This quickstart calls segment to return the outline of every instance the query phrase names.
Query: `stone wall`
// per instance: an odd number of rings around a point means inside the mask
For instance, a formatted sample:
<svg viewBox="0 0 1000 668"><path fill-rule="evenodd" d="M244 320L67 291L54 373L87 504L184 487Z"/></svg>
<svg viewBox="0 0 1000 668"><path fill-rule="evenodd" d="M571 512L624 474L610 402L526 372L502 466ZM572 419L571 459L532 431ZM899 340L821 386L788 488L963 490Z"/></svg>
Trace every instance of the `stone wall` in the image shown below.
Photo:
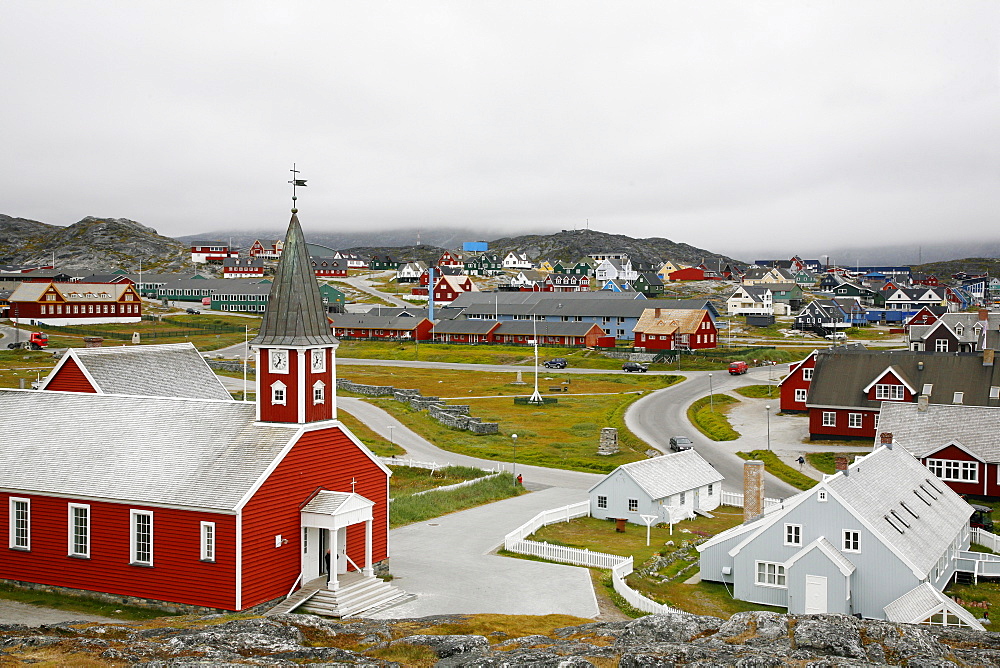
<svg viewBox="0 0 1000 668"><path fill-rule="evenodd" d="M206 359L206 361L212 370L218 370L239 373L243 373L243 364L241 361L225 360L216 360ZM249 378L255 376L255 367L251 364L247 364L247 374Z"/></svg>
<svg viewBox="0 0 1000 668"><path fill-rule="evenodd" d="M499 433L499 423L486 423L470 415L472 409L467 405L458 405L450 406L438 397L424 397L415 389L399 389L389 386L374 386L361 384L338 378L337 383L338 389L368 396L391 396L396 400L408 404L414 410L420 411L427 410L431 417L446 426L461 430L466 430L478 435Z"/></svg>

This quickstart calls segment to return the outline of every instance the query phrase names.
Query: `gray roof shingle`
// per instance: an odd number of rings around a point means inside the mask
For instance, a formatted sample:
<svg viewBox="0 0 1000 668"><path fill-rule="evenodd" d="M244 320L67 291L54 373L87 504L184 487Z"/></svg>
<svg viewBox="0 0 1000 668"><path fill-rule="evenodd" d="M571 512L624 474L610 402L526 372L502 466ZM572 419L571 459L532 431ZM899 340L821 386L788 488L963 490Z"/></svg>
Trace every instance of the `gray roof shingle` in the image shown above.
<svg viewBox="0 0 1000 668"><path fill-rule="evenodd" d="M880 414L879 429L893 434L896 441L919 459L932 454L951 442L957 442L984 461L991 463L1000 463L1000 441L996 438L1000 430L1000 408L976 406L930 404L923 411L914 403L883 402Z"/></svg>

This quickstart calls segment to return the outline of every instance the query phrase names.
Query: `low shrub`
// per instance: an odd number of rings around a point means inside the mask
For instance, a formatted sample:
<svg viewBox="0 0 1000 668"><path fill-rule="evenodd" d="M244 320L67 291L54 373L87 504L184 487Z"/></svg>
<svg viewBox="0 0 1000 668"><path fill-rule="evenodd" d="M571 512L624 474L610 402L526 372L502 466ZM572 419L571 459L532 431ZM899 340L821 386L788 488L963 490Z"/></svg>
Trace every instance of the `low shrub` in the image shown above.
<svg viewBox="0 0 1000 668"><path fill-rule="evenodd" d="M695 401L689 408L687 413L689 419L699 431L712 440L721 441L736 440L740 435L731 426L725 414L738 400L727 395L718 394L711 397L704 397Z"/></svg>

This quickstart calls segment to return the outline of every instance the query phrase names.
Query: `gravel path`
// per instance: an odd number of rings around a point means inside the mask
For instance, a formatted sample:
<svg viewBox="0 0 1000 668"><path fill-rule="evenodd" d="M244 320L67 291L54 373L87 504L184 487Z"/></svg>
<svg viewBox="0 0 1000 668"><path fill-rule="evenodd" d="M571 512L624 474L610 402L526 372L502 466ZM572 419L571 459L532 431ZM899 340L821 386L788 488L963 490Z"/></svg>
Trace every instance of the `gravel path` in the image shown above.
<svg viewBox="0 0 1000 668"><path fill-rule="evenodd" d="M73 621L90 622L120 622L121 620L78 612L42 607L8 600L0 599L0 624L24 624L30 626L38 626L44 624L55 624Z"/></svg>

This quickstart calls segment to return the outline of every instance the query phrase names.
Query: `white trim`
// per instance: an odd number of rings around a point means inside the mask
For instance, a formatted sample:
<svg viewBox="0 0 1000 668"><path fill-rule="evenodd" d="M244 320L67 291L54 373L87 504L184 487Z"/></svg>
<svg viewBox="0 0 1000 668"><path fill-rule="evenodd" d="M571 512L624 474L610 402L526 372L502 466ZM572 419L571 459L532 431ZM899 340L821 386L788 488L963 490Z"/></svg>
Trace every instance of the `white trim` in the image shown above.
<svg viewBox="0 0 1000 668"><path fill-rule="evenodd" d="M754 586L788 590L787 581L788 575L785 563L761 560L755 560L754 565ZM760 572L759 568L762 564L766 566L774 566L774 579L777 581L779 577L784 579L785 584L763 582L759 580ZM765 579L768 574L765 568Z"/></svg>
<svg viewBox="0 0 1000 668"><path fill-rule="evenodd" d="M842 547L840 551L850 553L861 553L861 532L853 529L843 529L841 533L842 541ZM857 547L848 547L848 541L857 545Z"/></svg>
<svg viewBox="0 0 1000 668"><path fill-rule="evenodd" d="M27 493L48 498L65 499L93 502L102 502L120 505L134 505L136 501L84 495L60 493L40 490L30 490L7 488L0 488L0 493L21 494ZM142 505L147 507L200 512L224 515L234 515L236 510L227 508L220 509L208 506L186 506L174 504L163 504L143 501Z"/></svg>
<svg viewBox="0 0 1000 668"><path fill-rule="evenodd" d="M268 354L268 363L267 368L268 372L275 374L290 374L291 358L290 351L284 348L267 348ZM283 369L279 368L275 366L276 361L282 358L285 358L285 364Z"/></svg>
<svg viewBox="0 0 1000 668"><path fill-rule="evenodd" d="M917 393L913 387L909 384L898 370L894 366L890 365L870 383L862 391L866 394L888 374L892 374L911 394L916 395Z"/></svg>
<svg viewBox="0 0 1000 668"><path fill-rule="evenodd" d="M129 514L129 563L133 565L151 566L155 565L153 559L154 536L153 511L136 509L130 509ZM149 547L148 545L149 559L146 561L142 561L137 558L138 541L137 540L137 523L136 518L140 516L149 516Z"/></svg>
<svg viewBox="0 0 1000 668"><path fill-rule="evenodd" d="M216 522L201 521L199 525L199 549L201 561L216 562L217 540Z"/></svg>
<svg viewBox="0 0 1000 668"><path fill-rule="evenodd" d="M242 610L242 591L243 569L243 553L242 546L243 522L242 511L238 511L236 518L235 553L236 557L235 582L235 591L236 595L235 602L235 606L236 610Z"/></svg>
<svg viewBox="0 0 1000 668"><path fill-rule="evenodd" d="M315 405L325 404L326 400L326 396L325 389L326 385L322 380L318 379L312 386L311 390L312 394L312 404ZM319 391L319 398L317 398L317 391Z"/></svg>
<svg viewBox="0 0 1000 668"><path fill-rule="evenodd" d="M31 551L31 499L27 498L10 496L8 503L9 544L9 548L21 551ZM14 508L15 502L20 503L25 503L27 507L27 545L23 546L16 545L15 536L16 525L14 518Z"/></svg>
<svg viewBox="0 0 1000 668"><path fill-rule="evenodd" d="M269 388L271 392L270 403L272 405L287 405L288 399L287 386L279 380L275 380L270 386ZM278 397L278 392L282 393L280 399Z"/></svg>
<svg viewBox="0 0 1000 668"><path fill-rule="evenodd" d="M290 425L296 427L295 433L253 484L248 488L246 493L241 498L234 507L239 516L245 506L253 496L270 476L302 436L305 431L301 425Z"/></svg>
<svg viewBox="0 0 1000 668"><path fill-rule="evenodd" d="M802 525L800 524L784 523L783 541L783 545L788 546L802 546ZM797 540L789 541L789 529L794 529L795 536L793 537Z"/></svg>
<svg viewBox="0 0 1000 668"><path fill-rule="evenodd" d="M823 537L821 536L799 551L785 562L786 574L796 562L814 549L819 549L832 562L836 565L838 569L845 577L849 576L856 570L856 566ZM850 599L850 593L848 588L847 598Z"/></svg>
<svg viewBox="0 0 1000 668"><path fill-rule="evenodd" d="M309 361L306 353L308 349L299 349L296 354L297 371L296 376L297 399L296 412L296 422L301 423L306 423L306 407L308 399L306 392L306 377L308 373L308 368Z"/></svg>
<svg viewBox="0 0 1000 668"><path fill-rule="evenodd" d="M312 373L320 374L321 373L326 373L327 367L326 352L327 348L314 348L310 350L310 369ZM322 363L318 369L314 363L318 359L322 359ZM317 352L321 353L319 358L316 355Z"/></svg>
<svg viewBox="0 0 1000 668"><path fill-rule="evenodd" d="M90 504L69 503L67 506L68 520L68 543L67 552L68 556L90 558L91 554L91 542L92 528ZM74 511L80 509L86 510L86 544L84 553L75 551L76 544L75 537L75 522Z"/></svg>

